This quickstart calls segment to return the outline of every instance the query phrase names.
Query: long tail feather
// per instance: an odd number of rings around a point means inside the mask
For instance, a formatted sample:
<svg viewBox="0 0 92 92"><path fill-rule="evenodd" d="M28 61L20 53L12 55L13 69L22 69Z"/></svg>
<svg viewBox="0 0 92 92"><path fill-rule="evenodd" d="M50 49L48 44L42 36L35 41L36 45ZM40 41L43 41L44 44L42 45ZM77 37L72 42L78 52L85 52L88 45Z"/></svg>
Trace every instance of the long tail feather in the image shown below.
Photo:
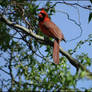
<svg viewBox="0 0 92 92"><path fill-rule="evenodd" d="M60 40L56 39L54 41L53 54L53 59L55 63L55 64L59 64L59 46Z"/></svg>

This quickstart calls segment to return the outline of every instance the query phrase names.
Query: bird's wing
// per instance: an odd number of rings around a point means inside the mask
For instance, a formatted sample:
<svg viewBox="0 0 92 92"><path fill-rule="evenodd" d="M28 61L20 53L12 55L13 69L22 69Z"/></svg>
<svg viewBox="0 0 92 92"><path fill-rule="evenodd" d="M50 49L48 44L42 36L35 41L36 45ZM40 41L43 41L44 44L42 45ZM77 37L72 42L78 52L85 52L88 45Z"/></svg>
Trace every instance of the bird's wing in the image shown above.
<svg viewBox="0 0 92 92"><path fill-rule="evenodd" d="M44 27L46 31L48 31L51 37L57 38L61 40L64 39L63 33L61 31L56 25L57 24L55 24L51 21L46 21L43 23L43 27Z"/></svg>

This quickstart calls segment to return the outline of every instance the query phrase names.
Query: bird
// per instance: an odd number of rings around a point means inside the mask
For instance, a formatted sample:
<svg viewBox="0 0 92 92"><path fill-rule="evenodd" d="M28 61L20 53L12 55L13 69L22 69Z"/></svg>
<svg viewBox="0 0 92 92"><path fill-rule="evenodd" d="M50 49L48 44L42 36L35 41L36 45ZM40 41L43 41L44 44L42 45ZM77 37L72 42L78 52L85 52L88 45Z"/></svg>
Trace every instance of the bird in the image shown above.
<svg viewBox="0 0 92 92"><path fill-rule="evenodd" d="M53 52L53 59L55 64L59 64L59 49L60 45L59 47L60 41L62 41L62 40L66 42L66 41L63 34L59 28L56 24L52 22L48 15L48 14L43 7L38 15L39 19L39 24L38 24L41 31L41 32L49 37L52 37L54 39Z"/></svg>

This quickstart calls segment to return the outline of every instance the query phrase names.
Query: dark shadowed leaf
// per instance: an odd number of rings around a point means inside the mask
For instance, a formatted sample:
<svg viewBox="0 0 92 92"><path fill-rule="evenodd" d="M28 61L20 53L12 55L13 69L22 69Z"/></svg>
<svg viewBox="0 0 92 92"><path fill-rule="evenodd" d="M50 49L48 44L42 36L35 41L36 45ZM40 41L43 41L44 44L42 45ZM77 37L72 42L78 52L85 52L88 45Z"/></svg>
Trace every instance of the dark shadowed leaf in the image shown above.
<svg viewBox="0 0 92 92"><path fill-rule="evenodd" d="M92 3L92 0L89 1Z"/></svg>
<svg viewBox="0 0 92 92"><path fill-rule="evenodd" d="M92 17L92 11L89 15L88 23L91 21Z"/></svg>

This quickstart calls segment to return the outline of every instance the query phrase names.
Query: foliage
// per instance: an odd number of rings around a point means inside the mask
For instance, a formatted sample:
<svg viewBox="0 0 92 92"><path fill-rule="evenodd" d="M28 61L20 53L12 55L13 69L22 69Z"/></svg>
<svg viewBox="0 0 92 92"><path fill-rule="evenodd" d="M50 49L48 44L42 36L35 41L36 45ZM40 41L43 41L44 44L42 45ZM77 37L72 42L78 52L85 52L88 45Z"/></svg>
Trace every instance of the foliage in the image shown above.
<svg viewBox="0 0 92 92"><path fill-rule="evenodd" d="M90 22L92 18L92 12L90 12L88 20L88 22ZM92 0L90 0L90 1L92 5Z"/></svg>
<svg viewBox="0 0 92 92"><path fill-rule="evenodd" d="M92 11L89 15L88 23L89 22L90 22L92 18Z"/></svg>
<svg viewBox="0 0 92 92"><path fill-rule="evenodd" d="M59 65L54 65L56 64L52 63L52 49L49 45L45 46L44 45L39 43L28 34L19 29L15 29L6 25L3 21L4 20L0 20L0 59L2 59L0 66L0 71L1 71L6 74L4 77L3 73L1 76L0 74L0 90L15 91L48 91L46 90L54 91L58 91L62 90L67 91L74 91L75 89L79 91L81 90L79 89L77 89L76 84L77 86L77 81L83 77L82 74L77 72L73 75L70 70L72 66L67 63L68 60L63 55L60 59L62 62L61 61ZM1 0L0 3L0 9L1 13L5 15L10 20L15 24L19 24L29 29L32 29L34 33L38 34L39 35L44 36L40 31L38 27L38 18L37 16L39 11L40 5L39 3L38 5L36 0L31 1L27 0L28 1L22 0L15 0L17 1L9 0ZM89 58L88 54L83 53L79 55L76 55L76 57L82 64L86 66L90 66L91 64L92 59L90 58ZM87 42L88 42L90 46L92 42L92 35L89 35L88 39L84 41L80 41L76 46L74 49L69 50L67 51L71 54L75 54L73 53L77 52L78 48L82 48L80 47ZM50 9L50 6L53 6L53 3L47 2L45 2L45 6L49 15L50 16L54 14L55 12L55 7L54 7ZM92 13L90 13L89 19L89 23L92 17ZM40 51L43 51L43 48L45 48L44 50L46 54L44 57L44 54ZM92 89L88 89L89 92ZM51 38L48 39L52 40Z"/></svg>
<svg viewBox="0 0 92 92"><path fill-rule="evenodd" d="M92 0L89 1L92 3Z"/></svg>

